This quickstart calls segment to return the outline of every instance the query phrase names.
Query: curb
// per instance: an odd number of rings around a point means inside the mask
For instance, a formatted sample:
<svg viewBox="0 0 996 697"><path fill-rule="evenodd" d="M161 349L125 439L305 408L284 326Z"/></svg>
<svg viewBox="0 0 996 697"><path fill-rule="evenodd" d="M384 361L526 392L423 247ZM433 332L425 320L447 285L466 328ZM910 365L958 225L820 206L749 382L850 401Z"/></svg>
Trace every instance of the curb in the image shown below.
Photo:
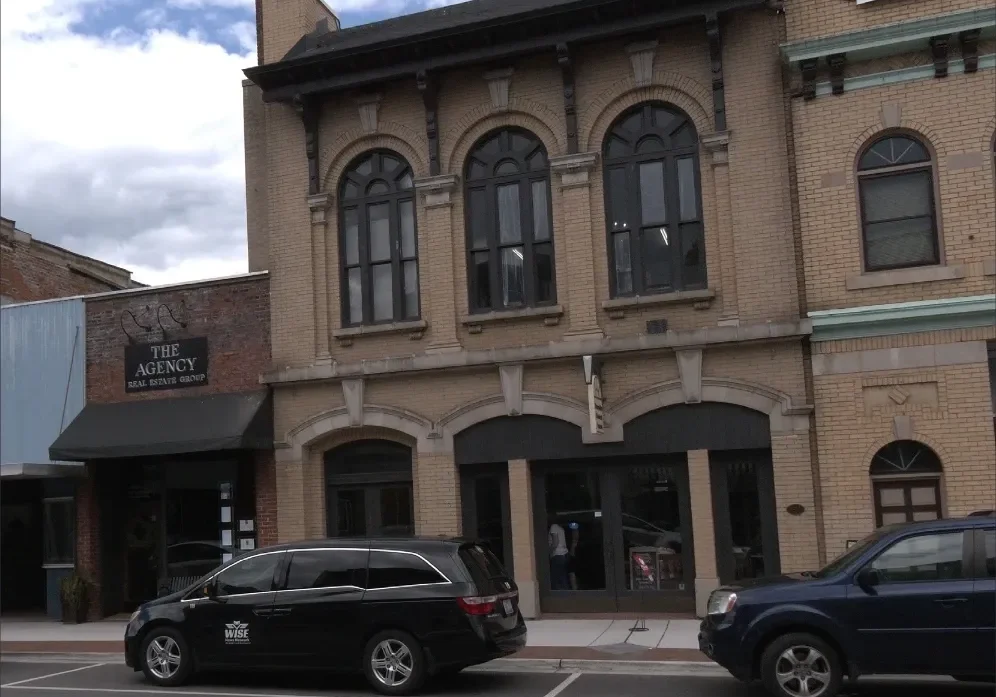
<svg viewBox="0 0 996 697"><path fill-rule="evenodd" d="M470 672L555 673L573 673L577 672L601 674L712 677L728 677L728 673L716 664L702 661L645 661L565 659L502 658L466 669ZM3 661L26 663L68 663L125 665L122 653L26 653L12 652L2 654Z"/></svg>

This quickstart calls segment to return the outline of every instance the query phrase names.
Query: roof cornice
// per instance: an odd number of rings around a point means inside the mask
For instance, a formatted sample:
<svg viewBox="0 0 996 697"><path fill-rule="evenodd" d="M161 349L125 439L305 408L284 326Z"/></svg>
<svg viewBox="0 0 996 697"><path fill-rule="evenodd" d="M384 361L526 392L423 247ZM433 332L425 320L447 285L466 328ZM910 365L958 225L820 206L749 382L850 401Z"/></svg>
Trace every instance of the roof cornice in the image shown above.
<svg viewBox="0 0 996 697"><path fill-rule="evenodd" d="M812 322L812 341L825 341L910 333L991 326L996 319L996 294L846 308L809 312L808 316Z"/></svg>

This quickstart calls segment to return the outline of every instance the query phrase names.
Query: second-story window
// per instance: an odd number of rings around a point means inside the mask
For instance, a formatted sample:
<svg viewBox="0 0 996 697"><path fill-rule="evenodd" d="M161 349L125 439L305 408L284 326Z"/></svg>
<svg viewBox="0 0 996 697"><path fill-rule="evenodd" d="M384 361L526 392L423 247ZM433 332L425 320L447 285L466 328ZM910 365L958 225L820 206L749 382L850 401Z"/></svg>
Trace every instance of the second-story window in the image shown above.
<svg viewBox="0 0 996 697"><path fill-rule="evenodd" d="M880 138L869 145L859 159L857 175L859 191L865 271L877 271L938 264L940 259L934 191L934 175L931 156L923 143L909 135L893 135Z"/></svg>
<svg viewBox="0 0 996 697"><path fill-rule="evenodd" d="M362 154L347 170L340 185L340 248L343 327L418 319L420 314L416 216L412 172L408 163L398 154L386 150Z"/></svg>
<svg viewBox="0 0 996 697"><path fill-rule="evenodd" d="M662 103L644 103L622 114L612 126L604 142L604 186L612 292L613 298L704 288L707 280L699 181L698 139L694 126L685 114Z"/></svg>
<svg viewBox="0 0 996 697"><path fill-rule="evenodd" d="M469 291L471 312L487 312L554 304L556 300L550 200L549 166L545 149L537 137L522 129L504 129L487 135L475 145L468 158L466 168L466 207Z"/></svg>

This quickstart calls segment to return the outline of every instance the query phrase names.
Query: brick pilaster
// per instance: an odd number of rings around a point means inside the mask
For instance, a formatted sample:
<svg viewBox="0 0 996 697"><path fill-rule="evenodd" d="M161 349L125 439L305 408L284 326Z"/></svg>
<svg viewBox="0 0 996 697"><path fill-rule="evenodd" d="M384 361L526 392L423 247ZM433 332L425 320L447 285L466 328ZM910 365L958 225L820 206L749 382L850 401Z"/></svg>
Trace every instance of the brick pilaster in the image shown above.
<svg viewBox="0 0 996 697"><path fill-rule="evenodd" d="M418 535L460 535L462 526L462 520L458 469L454 461L454 453L429 453L419 452L414 454L417 461L414 470L414 476L417 480L418 514L416 524Z"/></svg>
<svg viewBox="0 0 996 697"><path fill-rule="evenodd" d="M772 433L772 452L779 545L782 572L812 570L820 567L814 494L814 486L809 433L804 431L787 434ZM801 505L804 510L799 516L788 513L787 508L795 504Z"/></svg>
<svg viewBox="0 0 996 697"><path fill-rule="evenodd" d="M508 461L508 471L509 489L511 494L509 503L512 533L512 549L516 583L519 589L520 599L520 610L526 618L535 618L540 615L539 594L536 565L534 523L532 503L532 479L528 461L519 459Z"/></svg>
<svg viewBox="0 0 996 697"><path fill-rule="evenodd" d="M713 511L709 454L707 450L696 450L687 452L690 498L691 502L695 565L695 585L696 611L699 616L704 616L709 593L719 585L716 556L715 528Z"/></svg>

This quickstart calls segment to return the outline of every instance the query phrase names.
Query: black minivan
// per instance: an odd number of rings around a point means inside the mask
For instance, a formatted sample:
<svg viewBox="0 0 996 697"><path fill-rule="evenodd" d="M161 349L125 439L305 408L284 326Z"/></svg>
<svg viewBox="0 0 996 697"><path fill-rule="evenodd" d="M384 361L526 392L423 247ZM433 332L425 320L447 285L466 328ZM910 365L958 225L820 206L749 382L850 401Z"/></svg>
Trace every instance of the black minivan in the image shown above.
<svg viewBox="0 0 996 697"><path fill-rule="evenodd" d="M453 538L336 539L261 548L233 559L184 590L143 604L132 616L125 633L125 663L159 686L179 686L197 670L209 668L315 669L364 673L374 689L388 695L414 694L429 676L448 673L514 653L526 645L527 628L518 607L518 591L513 579L483 543Z"/></svg>

